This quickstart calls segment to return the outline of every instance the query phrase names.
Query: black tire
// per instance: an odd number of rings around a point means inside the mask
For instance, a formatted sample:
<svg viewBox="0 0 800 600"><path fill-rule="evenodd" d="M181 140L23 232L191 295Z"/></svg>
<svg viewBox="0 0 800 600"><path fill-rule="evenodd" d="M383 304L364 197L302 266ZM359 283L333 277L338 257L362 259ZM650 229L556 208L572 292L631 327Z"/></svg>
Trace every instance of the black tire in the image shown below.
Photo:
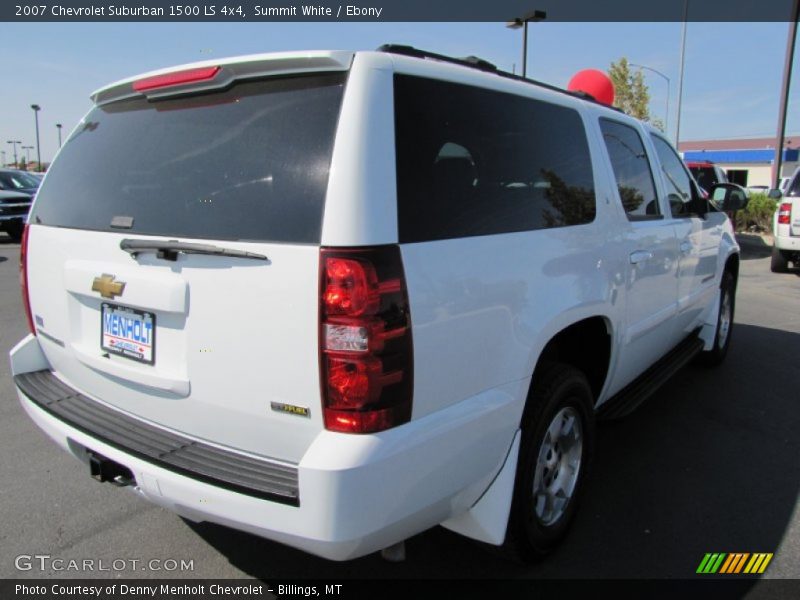
<svg viewBox="0 0 800 600"><path fill-rule="evenodd" d="M772 251L771 260L771 271L774 273L786 273L788 270L788 261L785 253L776 247L773 247Z"/></svg>
<svg viewBox="0 0 800 600"><path fill-rule="evenodd" d="M720 304L713 346L710 350L701 352L698 356L698 362L706 366L719 366L725 358L729 349L734 326L736 281L731 271L726 271L723 275L720 287ZM725 313L729 308L729 313L725 316ZM727 319L727 327L725 322Z"/></svg>
<svg viewBox="0 0 800 600"><path fill-rule="evenodd" d="M501 550L504 555L518 561L528 563L541 559L554 550L567 533L575 513L592 456L595 436L594 423L593 394L584 374L571 366L553 363L536 371L521 425L521 441L511 511L505 540ZM559 515L555 509L548 513L542 500L547 494L539 494L539 507L533 490L535 484L546 484L547 490L554 490L564 482L573 482L572 490ZM553 439L548 434L548 429L555 426L556 418L561 424L562 433L570 430L569 419L572 419L572 440L568 443L565 437L557 438L561 445L547 443ZM568 471L568 462L573 464L577 439L581 440L578 469ZM554 467L548 459L555 461Z"/></svg>
<svg viewBox="0 0 800 600"><path fill-rule="evenodd" d="M21 241L24 225L22 221L16 221L16 220L7 224L5 231L13 241L17 243Z"/></svg>

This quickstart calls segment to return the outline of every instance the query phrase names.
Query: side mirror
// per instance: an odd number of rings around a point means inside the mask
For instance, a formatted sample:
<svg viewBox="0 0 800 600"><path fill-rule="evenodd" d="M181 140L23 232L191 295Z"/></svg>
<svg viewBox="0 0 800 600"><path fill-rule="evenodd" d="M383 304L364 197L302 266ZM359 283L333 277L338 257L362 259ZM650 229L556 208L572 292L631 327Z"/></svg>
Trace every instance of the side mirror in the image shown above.
<svg viewBox="0 0 800 600"><path fill-rule="evenodd" d="M727 212L745 209L749 201L749 196L746 190L742 187L736 184L728 183L719 183L712 186L710 193L710 199L719 210Z"/></svg>
<svg viewBox="0 0 800 600"><path fill-rule="evenodd" d="M771 189L768 193L768 197L772 199L779 199L783 197L783 194L781 190L777 188L773 189Z"/></svg>

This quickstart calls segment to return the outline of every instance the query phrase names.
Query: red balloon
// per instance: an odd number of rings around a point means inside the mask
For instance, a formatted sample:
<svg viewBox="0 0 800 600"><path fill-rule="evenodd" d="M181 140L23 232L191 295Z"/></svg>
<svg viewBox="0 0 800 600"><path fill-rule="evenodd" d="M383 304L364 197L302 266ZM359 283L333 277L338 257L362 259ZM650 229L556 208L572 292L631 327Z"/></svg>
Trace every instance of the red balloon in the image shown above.
<svg viewBox="0 0 800 600"><path fill-rule="evenodd" d="M591 96L599 102L610 106L614 103L615 91L613 83L607 74L601 71L594 69L585 69L575 74L569 82L567 89L571 91L578 91L583 92Z"/></svg>

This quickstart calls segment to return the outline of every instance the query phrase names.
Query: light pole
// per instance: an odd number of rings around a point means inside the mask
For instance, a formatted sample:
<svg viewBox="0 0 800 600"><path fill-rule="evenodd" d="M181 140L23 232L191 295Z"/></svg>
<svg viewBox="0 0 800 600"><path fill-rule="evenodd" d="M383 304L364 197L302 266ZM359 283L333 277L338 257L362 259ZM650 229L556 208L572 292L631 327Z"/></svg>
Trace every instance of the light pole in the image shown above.
<svg viewBox="0 0 800 600"><path fill-rule="evenodd" d="M667 87L666 103L665 122L665 128L668 134L669 128L669 109L670 87L670 79L663 73L653 68L643 65L632 63L627 63L631 66L650 71L662 77L666 81Z"/></svg>
<svg viewBox="0 0 800 600"><path fill-rule="evenodd" d="M13 145L14 163L16 168L18 166L17 151L17 144L22 144L22 142L18 140L7 140L7 143Z"/></svg>
<svg viewBox="0 0 800 600"><path fill-rule="evenodd" d="M782 85L779 110L779 114L776 137L775 152L773 164L772 181L774 188L778 188L781 176L781 169L783 158L783 150L788 106L794 53L797 31L797 22L800 17L800 0L794 0L792 11L792 18L789 25L787 44L782 81Z"/></svg>
<svg viewBox="0 0 800 600"><path fill-rule="evenodd" d="M37 161L37 171L41 173L41 160L40 147L39 132L38 113L42 108L37 104L32 104L31 108L34 112L35 117L36 139Z"/></svg>
<svg viewBox="0 0 800 600"><path fill-rule="evenodd" d="M26 161L29 165L30 161L30 157L29 150L33 149L35 147L31 146L21 146L21 150L25 150L26 156Z"/></svg>
<svg viewBox="0 0 800 600"><path fill-rule="evenodd" d="M689 5L689 0L684 0L684 5L682 31L680 58L680 65L678 87L675 142L675 148L679 150L681 112L685 62L685 53L687 30L687 21Z"/></svg>
<svg viewBox="0 0 800 600"><path fill-rule="evenodd" d="M56 123L56 127L58 132L59 150L61 148L62 144L62 134L61 136L62 124L60 123Z"/></svg>
<svg viewBox="0 0 800 600"><path fill-rule="evenodd" d="M520 17L516 17L506 23L506 26L511 29L516 29L523 28L523 42L522 65L522 77L525 78L527 70L527 55L528 23L541 21L546 19L547 15L546 11L535 10Z"/></svg>
<svg viewBox="0 0 800 600"><path fill-rule="evenodd" d="M0 154L2 157L2 166L5 167L6 165L6 153L3 149L1 152L0 150Z"/></svg>

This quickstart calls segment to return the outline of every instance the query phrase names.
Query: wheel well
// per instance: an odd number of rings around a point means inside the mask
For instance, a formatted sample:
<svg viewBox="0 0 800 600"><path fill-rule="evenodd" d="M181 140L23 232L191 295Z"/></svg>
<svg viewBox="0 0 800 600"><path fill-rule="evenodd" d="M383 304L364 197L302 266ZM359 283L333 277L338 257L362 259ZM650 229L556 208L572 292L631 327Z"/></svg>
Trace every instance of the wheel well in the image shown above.
<svg viewBox="0 0 800 600"><path fill-rule="evenodd" d="M731 272L734 278L735 284L738 280L739 269L740 263L740 259L738 254L732 254L727 260L725 266L725 271Z"/></svg>
<svg viewBox="0 0 800 600"><path fill-rule="evenodd" d="M604 317L596 316L575 323L564 329L554 336L546 345L539 358L534 374L535 379L537 369L549 362L558 362L571 365L583 372L587 378L596 401L603 387L608 373L611 349L611 340L610 325Z"/></svg>

